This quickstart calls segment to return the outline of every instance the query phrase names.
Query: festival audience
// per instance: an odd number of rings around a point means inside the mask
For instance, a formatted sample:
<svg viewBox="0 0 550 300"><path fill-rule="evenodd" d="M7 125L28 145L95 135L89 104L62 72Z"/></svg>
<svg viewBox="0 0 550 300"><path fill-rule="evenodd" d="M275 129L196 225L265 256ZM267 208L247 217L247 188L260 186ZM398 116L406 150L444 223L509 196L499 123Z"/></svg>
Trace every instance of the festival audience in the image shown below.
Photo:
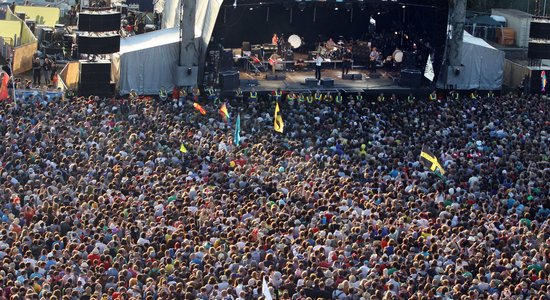
<svg viewBox="0 0 550 300"><path fill-rule="evenodd" d="M207 115L198 114L190 101L182 107L142 97L130 101L123 99L76 98L39 101L32 99L0 103L0 199L0 299L265 299L261 284L265 278L274 299L548 299L550 274L549 139L548 100L539 96L504 96L496 98L436 101L336 102L280 104L285 127L284 135L273 131L273 102L266 100L244 103L228 102L229 122L225 124L214 105L201 101ZM438 177L419 163L421 146L429 147L438 157L447 173ZM237 112L241 118L241 144L232 143Z"/></svg>

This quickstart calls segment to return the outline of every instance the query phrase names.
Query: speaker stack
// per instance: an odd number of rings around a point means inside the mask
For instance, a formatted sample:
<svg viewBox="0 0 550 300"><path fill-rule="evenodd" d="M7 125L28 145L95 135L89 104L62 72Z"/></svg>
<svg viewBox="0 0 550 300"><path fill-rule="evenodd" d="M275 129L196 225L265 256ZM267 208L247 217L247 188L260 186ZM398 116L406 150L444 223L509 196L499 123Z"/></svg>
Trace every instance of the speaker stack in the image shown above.
<svg viewBox="0 0 550 300"><path fill-rule="evenodd" d="M546 80L540 79L547 76L542 76L542 72L550 74L550 68L542 68L542 59L550 59L550 21L547 19L534 17L530 24L530 34L529 32L530 41L528 45L528 57L530 61L530 66L535 68L530 68L530 78L525 84L525 88L526 92L537 93L544 93L550 87L541 85L546 84Z"/></svg>
<svg viewBox="0 0 550 300"><path fill-rule="evenodd" d="M88 60L80 60L80 67L79 95L84 96L94 95L103 96L107 96L113 93L110 82L111 73L110 60L102 60L96 61L96 56L115 53L120 51L120 35L117 33L121 26L121 13L117 11L103 10L86 10L80 12L78 18L78 32L76 40L79 54L88 54Z"/></svg>

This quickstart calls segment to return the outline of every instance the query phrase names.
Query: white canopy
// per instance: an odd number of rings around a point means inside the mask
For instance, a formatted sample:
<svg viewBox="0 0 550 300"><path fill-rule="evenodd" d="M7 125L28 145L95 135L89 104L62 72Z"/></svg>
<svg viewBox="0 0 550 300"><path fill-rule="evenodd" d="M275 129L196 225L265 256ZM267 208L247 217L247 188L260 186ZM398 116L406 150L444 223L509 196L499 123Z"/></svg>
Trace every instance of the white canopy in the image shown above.
<svg viewBox="0 0 550 300"><path fill-rule="evenodd" d="M464 30L463 43L461 54L461 60L462 66L458 74L451 70L447 73L447 80L446 84L438 84L438 87L443 88L447 85L453 85L456 89L463 90L470 90L474 89L483 90L500 90L502 86L504 67L504 62L505 56L504 52L493 47L483 39L474 37Z"/></svg>
<svg viewBox="0 0 550 300"><path fill-rule="evenodd" d="M133 89L139 94L146 94L150 95L157 94L161 85L170 90L174 85L176 73L176 69L179 59L179 28L170 28L151 32L126 38L121 40L120 52L112 55L112 67L111 65L113 79L117 84L117 88L120 94L127 94Z"/></svg>

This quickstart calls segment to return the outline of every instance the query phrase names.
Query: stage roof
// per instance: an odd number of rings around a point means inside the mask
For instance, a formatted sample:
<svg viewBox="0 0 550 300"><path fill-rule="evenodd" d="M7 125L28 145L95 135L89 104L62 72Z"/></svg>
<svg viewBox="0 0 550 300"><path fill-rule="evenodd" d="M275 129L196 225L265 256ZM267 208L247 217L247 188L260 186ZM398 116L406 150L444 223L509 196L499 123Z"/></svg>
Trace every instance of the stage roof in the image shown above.
<svg viewBox="0 0 550 300"><path fill-rule="evenodd" d="M155 47L172 43L175 43L179 41L179 27L172 28L154 31L143 34L132 36L127 38L121 39L120 46L120 52L121 54Z"/></svg>

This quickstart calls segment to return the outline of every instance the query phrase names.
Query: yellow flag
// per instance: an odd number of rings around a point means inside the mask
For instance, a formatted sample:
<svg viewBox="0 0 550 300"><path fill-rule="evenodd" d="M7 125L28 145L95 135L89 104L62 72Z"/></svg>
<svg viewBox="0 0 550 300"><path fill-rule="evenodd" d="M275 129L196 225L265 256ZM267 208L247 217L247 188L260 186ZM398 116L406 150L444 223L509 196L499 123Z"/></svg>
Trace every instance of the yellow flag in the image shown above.
<svg viewBox="0 0 550 300"><path fill-rule="evenodd" d="M279 106L277 101L276 104L274 115L274 130L277 132L283 133L284 128L284 124L281 114L280 116L280 111Z"/></svg>
<svg viewBox="0 0 550 300"><path fill-rule="evenodd" d="M186 148L183 143L181 143L180 150L180 152L185 153L187 153L188 152Z"/></svg>

